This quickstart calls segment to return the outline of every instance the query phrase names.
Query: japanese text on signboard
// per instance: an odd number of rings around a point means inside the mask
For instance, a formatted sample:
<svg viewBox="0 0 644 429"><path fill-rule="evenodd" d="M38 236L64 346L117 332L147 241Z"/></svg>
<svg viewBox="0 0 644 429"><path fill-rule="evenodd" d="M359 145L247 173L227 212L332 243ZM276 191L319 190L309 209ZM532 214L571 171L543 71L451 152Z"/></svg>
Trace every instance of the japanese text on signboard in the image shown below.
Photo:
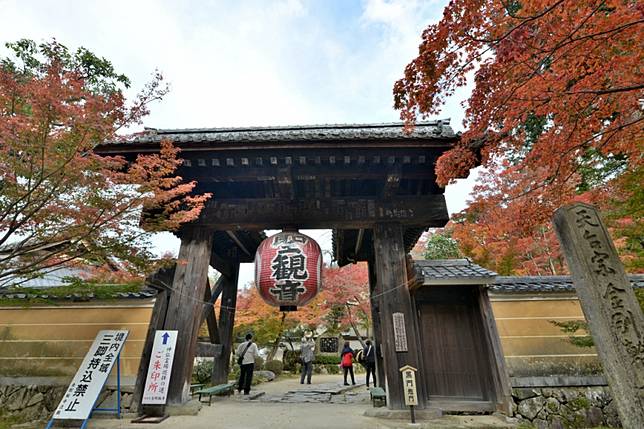
<svg viewBox="0 0 644 429"><path fill-rule="evenodd" d="M99 332L67 390L53 416L54 419L76 419L83 420L88 417L97 398L116 360L119 355L127 337L128 331L103 330Z"/></svg>

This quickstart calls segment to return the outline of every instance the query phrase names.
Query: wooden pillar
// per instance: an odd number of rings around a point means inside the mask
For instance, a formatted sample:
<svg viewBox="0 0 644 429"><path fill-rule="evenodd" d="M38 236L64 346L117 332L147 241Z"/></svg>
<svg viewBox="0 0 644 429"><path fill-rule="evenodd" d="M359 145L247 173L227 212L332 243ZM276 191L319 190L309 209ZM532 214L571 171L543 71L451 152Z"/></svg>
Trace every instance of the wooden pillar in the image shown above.
<svg viewBox="0 0 644 429"><path fill-rule="evenodd" d="M381 290L379 299L381 330L383 340L381 346L383 356L388 408L393 409L405 409L404 396L401 374L399 369L407 364L415 368L420 368L420 352L418 348L418 333L415 321L416 313L413 309L408 283L402 225L397 223L377 223L374 227L374 252L375 256L377 284ZM424 383L418 383L418 408L425 408L427 398Z"/></svg>
<svg viewBox="0 0 644 429"><path fill-rule="evenodd" d="M491 400L495 401L495 405L497 410L509 415L512 414L511 382L506 368L504 355L494 316L488 294L487 286L479 285L475 293L475 297L478 303L481 316L485 342L489 359L492 382L493 396Z"/></svg>
<svg viewBox="0 0 644 429"><path fill-rule="evenodd" d="M378 285L375 267L375 262L372 260L368 260L368 267L370 290L370 302L372 317L373 334L376 357L376 368L377 386L381 387L384 386L384 367L381 350L382 338L381 330L379 296L381 292L381 289Z"/></svg>
<svg viewBox="0 0 644 429"><path fill-rule="evenodd" d="M221 299L221 305L219 319L219 332L222 348L221 355L216 359L213 366L212 383L219 384L227 383L230 366L230 360L233 344L233 332L235 313L238 286L239 262L232 265L229 275L222 274L223 287Z"/></svg>
<svg viewBox="0 0 644 429"><path fill-rule="evenodd" d="M148 368L151 358L151 353L154 339L157 329L163 329L167 312L168 302L171 292L170 288L174 275L175 267L161 269L146 279L146 285L157 290L157 294L151 315L149 324L138 370L131 403L130 410L134 412L141 413L142 409L141 404Z"/></svg>
<svg viewBox="0 0 644 429"><path fill-rule="evenodd" d="M190 398L190 387L193 364L201 318L203 313L203 302L205 289L207 285L207 277L212 245L213 234L209 231L192 227L188 227L181 231L181 245L172 286L172 293L170 297L164 329L179 331L170 383L168 391L168 404L178 404L187 402Z"/></svg>

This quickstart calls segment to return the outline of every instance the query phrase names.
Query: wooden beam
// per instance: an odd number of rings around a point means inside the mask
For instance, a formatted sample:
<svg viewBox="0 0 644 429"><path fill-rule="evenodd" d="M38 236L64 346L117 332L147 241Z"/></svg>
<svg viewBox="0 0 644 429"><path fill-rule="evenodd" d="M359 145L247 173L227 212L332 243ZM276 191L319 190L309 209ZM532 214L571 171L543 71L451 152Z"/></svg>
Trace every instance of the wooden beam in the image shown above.
<svg viewBox="0 0 644 429"><path fill-rule="evenodd" d="M222 349L222 345L218 344L214 344L203 342L197 342L195 354L195 357L211 357L216 359L221 356Z"/></svg>
<svg viewBox="0 0 644 429"><path fill-rule="evenodd" d="M233 267L230 262L227 261L222 258L213 250L211 254L210 261L210 265L216 270L223 275L231 276L233 272Z"/></svg>
<svg viewBox="0 0 644 429"><path fill-rule="evenodd" d="M235 232L228 230L227 229L226 233L245 254L250 256L251 252L247 249L237 236Z"/></svg>
<svg viewBox="0 0 644 429"><path fill-rule="evenodd" d="M375 223L373 232L377 282L382 289L378 299L379 303L382 340L382 349L387 390L387 406L391 409L406 409L404 398L404 389L399 369L405 365L410 365L416 368L420 368L421 360L418 344L418 330L415 320L417 316L413 308L410 293L407 287L406 256L404 246L402 225L398 223ZM427 398L426 387L422 382L417 385L418 393L418 408L425 408Z"/></svg>
<svg viewBox="0 0 644 429"><path fill-rule="evenodd" d="M190 398L190 386L194 356L202 312L202 304L207 284L208 267L211 255L213 234L207 230L192 227L188 227L181 232L181 245L172 286L173 292L169 300L166 320L164 328L179 330L171 378L168 390L168 404L186 403Z"/></svg>
<svg viewBox="0 0 644 429"><path fill-rule="evenodd" d="M223 286L219 319L219 331L222 347L220 356L216 358L213 366L212 383L217 384L226 383L230 369L230 357L233 345L233 331L235 315L238 284L239 264L234 264L232 276L222 276Z"/></svg>
<svg viewBox="0 0 644 429"><path fill-rule="evenodd" d="M362 228L360 229L359 229L356 241L354 252L355 255L358 255L360 248L361 248L364 235L364 229Z"/></svg>
<svg viewBox="0 0 644 429"><path fill-rule="evenodd" d="M210 342L213 344L220 344L220 338L214 306L216 299L212 299L213 295L210 287L208 285L205 289L203 309L203 312L200 324L200 326L203 324L204 318L207 323L208 330Z"/></svg>
<svg viewBox="0 0 644 429"><path fill-rule="evenodd" d="M151 315L138 369L132 400L131 409L134 413L142 411L140 407L146 377L150 361L154 338L157 329L163 329L166 317L169 296L172 290L171 287L175 272L176 266L168 268L163 268L146 278L146 285L158 290Z"/></svg>
<svg viewBox="0 0 644 429"><path fill-rule="evenodd" d="M384 180L387 171L380 164L352 164L334 163L327 165L304 165L294 164L288 168L292 180L320 180L325 179L340 180L347 179ZM262 167L237 168L233 167L214 167L209 166L199 170L192 168L188 169L185 173L189 174L191 179L197 180L201 183L214 183L249 182L278 180L284 167L271 166L268 162ZM399 171L401 179L419 179L430 180L435 179L435 172L426 165L406 164Z"/></svg>
<svg viewBox="0 0 644 429"><path fill-rule="evenodd" d="M372 198L310 198L293 200L272 198L252 199L214 199L208 202L199 219L195 224L223 230L247 229L254 230L281 228L296 225L300 228L334 228L340 225L346 229L370 228L376 222L394 221L402 224L423 227L442 227L449 220L444 195L429 195L422 198L417 196L405 197L396 197L385 200Z"/></svg>
<svg viewBox="0 0 644 429"><path fill-rule="evenodd" d="M163 329L163 324L165 320L169 294L166 290L160 290L157 294L154 306L152 311L144 345L138 370L132 398L131 410L140 414L141 409L140 407L146 378L151 358L152 349L155 335L157 329Z"/></svg>
<svg viewBox="0 0 644 429"><path fill-rule="evenodd" d="M487 286L479 285L476 290L475 297L478 303L485 337L484 339L487 346L490 359L490 369L494 392L492 400L495 402L495 409L510 416L512 412L511 382L507 370L501 342L489 297Z"/></svg>
<svg viewBox="0 0 644 429"><path fill-rule="evenodd" d="M291 200L295 197L293 181L291 170L290 166L286 168L282 168L278 169L277 180L279 192L282 198L286 198Z"/></svg>
<svg viewBox="0 0 644 429"><path fill-rule="evenodd" d="M378 285L375 265L375 261L372 259L368 261L368 269L370 289L370 304L372 315L373 334L376 360L376 366L377 386L381 387L385 387L384 366L382 356L383 338L381 330L380 313L380 300L382 288Z"/></svg>
<svg viewBox="0 0 644 429"><path fill-rule="evenodd" d="M384 186L382 192L382 196L385 198L389 198L394 196L399 187L402 176L402 169L399 167L393 169L387 173Z"/></svg>

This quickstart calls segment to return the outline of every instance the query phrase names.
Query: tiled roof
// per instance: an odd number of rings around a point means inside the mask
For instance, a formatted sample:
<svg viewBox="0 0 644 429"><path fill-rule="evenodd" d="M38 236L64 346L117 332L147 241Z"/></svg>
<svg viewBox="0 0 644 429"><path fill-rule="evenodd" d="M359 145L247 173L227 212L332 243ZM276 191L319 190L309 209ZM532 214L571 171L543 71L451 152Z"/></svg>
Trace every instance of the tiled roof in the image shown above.
<svg viewBox="0 0 644 429"><path fill-rule="evenodd" d="M466 259L444 259L440 260L415 260L414 265L422 283L425 284L450 284L455 283L474 284L483 284L490 283L498 275L494 272L486 269Z"/></svg>
<svg viewBox="0 0 644 429"><path fill-rule="evenodd" d="M2 303L1 299L37 300L47 300L83 302L98 299L94 294L72 294L64 296L52 296L47 293L47 289L43 288L41 293L34 293L30 292L29 294L18 292L4 291L0 289L0 306ZM149 288L145 288L138 292L117 292L105 299L145 299L155 297L157 293L155 289Z"/></svg>
<svg viewBox="0 0 644 429"><path fill-rule="evenodd" d="M490 286L490 292L505 294L506 293L573 293L575 290L571 276L498 276ZM640 288L644 287L644 274L633 274L628 276L633 288Z"/></svg>
<svg viewBox="0 0 644 429"><path fill-rule="evenodd" d="M135 138L132 142L141 143L149 143L158 142L166 138L176 143L191 142L238 142L311 141L350 140L398 139L439 138L453 138L457 136L449 125L450 119L418 122L411 134L403 133L403 123L348 124L256 127L230 128L199 128L177 129L162 129L146 128L145 132Z"/></svg>
<svg viewBox="0 0 644 429"><path fill-rule="evenodd" d="M66 279L71 277L76 278L82 278L91 274L90 267L86 268L66 267L60 267L44 274L40 277L29 279L24 279L18 276L7 278L4 283L12 284L14 283L25 288L43 288L67 286L70 284Z"/></svg>

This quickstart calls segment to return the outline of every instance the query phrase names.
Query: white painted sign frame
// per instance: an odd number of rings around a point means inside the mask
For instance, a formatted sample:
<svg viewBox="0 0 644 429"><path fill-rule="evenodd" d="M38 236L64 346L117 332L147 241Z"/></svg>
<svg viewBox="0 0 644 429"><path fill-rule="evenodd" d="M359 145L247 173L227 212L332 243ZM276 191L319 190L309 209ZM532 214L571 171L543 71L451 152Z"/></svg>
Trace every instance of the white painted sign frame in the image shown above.
<svg viewBox="0 0 644 429"><path fill-rule="evenodd" d="M88 419L114 365L118 359L128 335L129 331L125 330L100 330L96 337L53 415L51 420L84 420Z"/></svg>
<svg viewBox="0 0 644 429"><path fill-rule="evenodd" d="M178 335L178 330L157 330L155 334L146 380L143 392L142 405L165 405L167 398L168 390Z"/></svg>

